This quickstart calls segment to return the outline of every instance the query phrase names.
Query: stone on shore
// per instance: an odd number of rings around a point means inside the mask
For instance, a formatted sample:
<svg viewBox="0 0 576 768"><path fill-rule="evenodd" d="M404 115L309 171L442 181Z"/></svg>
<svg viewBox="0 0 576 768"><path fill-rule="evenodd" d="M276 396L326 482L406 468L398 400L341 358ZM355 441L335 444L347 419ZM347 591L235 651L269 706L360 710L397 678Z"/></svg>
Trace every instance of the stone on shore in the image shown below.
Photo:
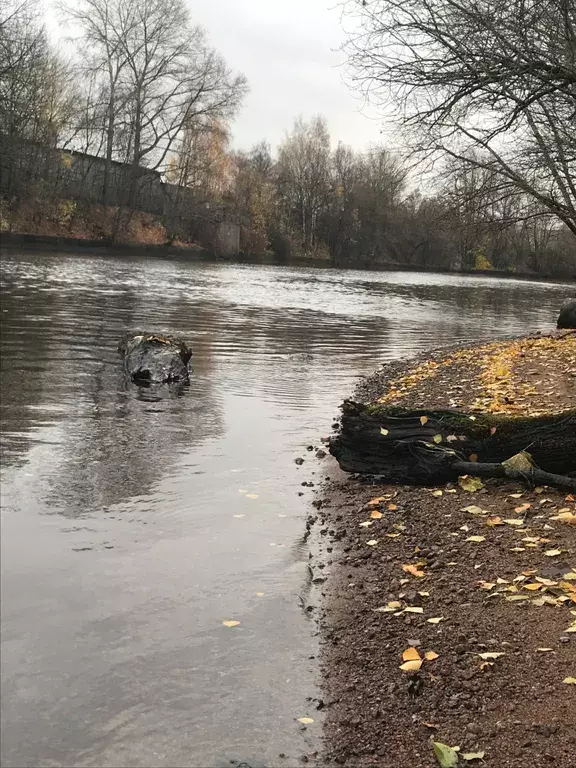
<svg viewBox="0 0 576 768"><path fill-rule="evenodd" d="M569 299L562 305L559 317L558 316L557 327L560 329L576 329L576 298Z"/></svg>

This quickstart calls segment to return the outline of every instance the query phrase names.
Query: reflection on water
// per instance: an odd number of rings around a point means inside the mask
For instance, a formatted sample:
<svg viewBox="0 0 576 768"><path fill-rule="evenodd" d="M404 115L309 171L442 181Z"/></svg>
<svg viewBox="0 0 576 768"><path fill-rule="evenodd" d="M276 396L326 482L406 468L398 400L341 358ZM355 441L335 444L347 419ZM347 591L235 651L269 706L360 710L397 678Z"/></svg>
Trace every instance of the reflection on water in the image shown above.
<svg viewBox="0 0 576 768"><path fill-rule="evenodd" d="M356 378L382 362L447 342L508 334L552 325L560 303L571 291L568 286L410 273L374 273L103 258L8 254L2 264L3 639L4 765L9 766L222 766L234 759L267 766L297 764L300 755L317 746L318 722L303 733L294 718L311 713L306 697L315 695L315 631L298 606L307 580L307 553L300 543L308 502L300 483L320 471L303 448L328 430L339 400L350 391ZM184 336L195 349L190 387L140 389L124 379L115 344L127 330L141 329ZM221 625L227 618L242 622L232 630ZM292 460L300 454L307 458L302 470Z"/></svg>

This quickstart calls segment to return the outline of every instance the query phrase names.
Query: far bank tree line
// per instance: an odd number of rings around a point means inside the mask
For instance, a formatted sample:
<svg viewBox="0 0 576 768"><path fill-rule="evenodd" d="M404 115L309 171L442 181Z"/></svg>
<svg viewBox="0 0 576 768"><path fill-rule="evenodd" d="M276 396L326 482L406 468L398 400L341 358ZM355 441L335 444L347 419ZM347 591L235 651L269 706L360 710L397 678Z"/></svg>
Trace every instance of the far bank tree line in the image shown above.
<svg viewBox="0 0 576 768"><path fill-rule="evenodd" d="M64 0L59 10L71 53L65 57L50 45L36 0L3 0L0 21L0 142L4 220L23 201L56 202L68 216L70 211L47 165L71 160L45 150L70 149L97 160L98 174L85 172L77 198L98 202L114 212L114 236L122 238L135 210L142 209L145 187L160 179L167 196L160 215L169 240L194 240L200 221L223 218L241 225L241 249L252 254L273 253L278 260L304 256L347 265L407 264L413 266L573 273L576 268L575 165L576 47L572 22L573 0L546 0L546 12L539 13L530 0L461 5L454 0L410 0L408 5L387 0L344 3L348 11L357 15L359 34L349 40L352 84L365 87L396 105L407 151L401 155L378 145L359 153L341 144L333 148L324 118L297 119L275 154L264 141L245 153L229 149L229 127L248 87L243 77L233 73L190 19L184 0ZM427 93L428 100L408 99L407 83ZM401 33L405 38L402 58L393 47ZM425 65L414 40L427 47Z"/></svg>

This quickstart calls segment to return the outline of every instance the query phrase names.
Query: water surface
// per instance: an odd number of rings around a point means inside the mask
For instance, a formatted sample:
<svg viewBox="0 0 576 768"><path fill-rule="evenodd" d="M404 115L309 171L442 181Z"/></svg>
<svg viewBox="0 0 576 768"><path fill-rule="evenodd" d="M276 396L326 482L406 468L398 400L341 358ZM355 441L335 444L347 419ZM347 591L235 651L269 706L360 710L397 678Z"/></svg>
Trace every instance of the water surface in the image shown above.
<svg viewBox="0 0 576 768"><path fill-rule="evenodd" d="M217 768L245 759L251 766L296 766L300 755L317 748L321 721L308 697L318 696L315 627L300 606L308 601L308 546L302 539L312 491L300 482L319 479L321 466L305 448L328 432L338 404L358 379L380 363L448 342L552 327L560 302L573 291L565 285L411 273L379 273L122 258L8 253L2 259L2 414L3 766L187 766ZM189 340L195 352L191 386L180 391L138 389L124 380L116 349L117 340L130 328L178 334ZM303 732L295 718L310 714L317 721ZM225 619L242 622L235 628L224 627ZM307 459L301 469L293 462L298 455Z"/></svg>

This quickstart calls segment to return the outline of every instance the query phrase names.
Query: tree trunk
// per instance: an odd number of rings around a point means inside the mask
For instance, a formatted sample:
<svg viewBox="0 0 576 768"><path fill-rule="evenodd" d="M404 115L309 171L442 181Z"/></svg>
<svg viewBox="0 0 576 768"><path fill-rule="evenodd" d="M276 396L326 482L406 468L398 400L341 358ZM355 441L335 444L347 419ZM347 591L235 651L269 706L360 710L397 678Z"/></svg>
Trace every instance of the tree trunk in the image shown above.
<svg viewBox="0 0 576 768"><path fill-rule="evenodd" d="M546 472L565 475L576 472L576 411L567 411L556 415L528 417L517 417L483 414L469 414L448 410L431 411L361 404L346 400L343 406L342 427L338 435L331 439L330 450L344 470L358 473L377 474L392 482L419 483L434 483L452 479L458 474L457 462L499 463L522 451L530 452L536 466Z"/></svg>

